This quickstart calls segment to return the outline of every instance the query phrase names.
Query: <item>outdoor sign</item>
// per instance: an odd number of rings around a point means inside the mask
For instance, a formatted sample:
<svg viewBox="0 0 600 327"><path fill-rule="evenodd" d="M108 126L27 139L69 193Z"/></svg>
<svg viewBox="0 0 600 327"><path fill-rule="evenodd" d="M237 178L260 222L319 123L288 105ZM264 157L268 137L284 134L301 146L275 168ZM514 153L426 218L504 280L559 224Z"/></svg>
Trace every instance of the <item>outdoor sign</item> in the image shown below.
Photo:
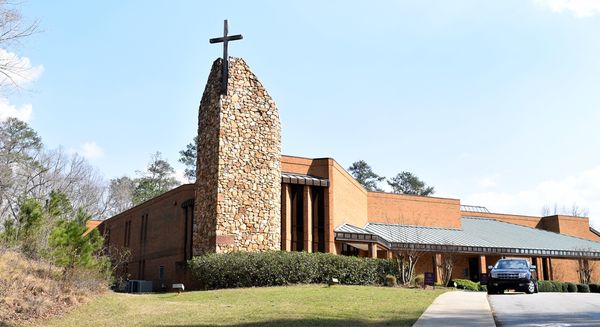
<svg viewBox="0 0 600 327"><path fill-rule="evenodd" d="M433 272L425 272L424 275L424 286L427 285L434 286L435 281L434 274Z"/></svg>
<svg viewBox="0 0 600 327"><path fill-rule="evenodd" d="M486 273L480 273L480 278L479 278L481 286L482 285L487 285L488 278L488 274Z"/></svg>

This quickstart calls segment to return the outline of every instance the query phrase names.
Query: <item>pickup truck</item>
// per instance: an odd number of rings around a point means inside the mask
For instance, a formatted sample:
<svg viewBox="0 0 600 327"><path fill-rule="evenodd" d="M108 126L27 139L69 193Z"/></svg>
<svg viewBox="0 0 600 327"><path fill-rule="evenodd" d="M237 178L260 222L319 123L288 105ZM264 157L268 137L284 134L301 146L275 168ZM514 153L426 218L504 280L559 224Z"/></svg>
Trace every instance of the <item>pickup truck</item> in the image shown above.
<svg viewBox="0 0 600 327"><path fill-rule="evenodd" d="M487 283L487 290L488 294L502 294L505 290L510 289L523 292L530 294L538 292L538 286L535 273L536 267L535 265L531 265L526 259L499 259L494 266L488 266L489 271Z"/></svg>

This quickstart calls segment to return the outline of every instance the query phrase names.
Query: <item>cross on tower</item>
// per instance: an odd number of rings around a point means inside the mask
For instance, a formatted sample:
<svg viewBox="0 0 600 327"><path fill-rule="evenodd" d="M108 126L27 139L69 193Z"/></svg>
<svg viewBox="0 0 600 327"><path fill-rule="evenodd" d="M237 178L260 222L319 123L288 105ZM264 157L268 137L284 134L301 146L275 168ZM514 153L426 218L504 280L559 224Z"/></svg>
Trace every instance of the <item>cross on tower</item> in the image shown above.
<svg viewBox="0 0 600 327"><path fill-rule="evenodd" d="M228 41L240 40L244 37L240 34L236 35L228 36L228 21L224 19L224 37L213 38L209 39L209 43L213 44L216 43L223 43L223 57L222 70L222 74L221 95L227 95L228 70Z"/></svg>

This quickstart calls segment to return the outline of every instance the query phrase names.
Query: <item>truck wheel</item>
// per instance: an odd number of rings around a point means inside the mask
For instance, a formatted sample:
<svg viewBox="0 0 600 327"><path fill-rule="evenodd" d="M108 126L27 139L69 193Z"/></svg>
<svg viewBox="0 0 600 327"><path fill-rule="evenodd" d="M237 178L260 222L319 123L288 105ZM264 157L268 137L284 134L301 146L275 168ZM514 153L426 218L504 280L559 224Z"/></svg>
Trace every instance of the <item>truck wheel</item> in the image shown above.
<svg viewBox="0 0 600 327"><path fill-rule="evenodd" d="M535 286L535 282L531 281L530 281L525 292L528 294L532 294L535 293L536 288Z"/></svg>

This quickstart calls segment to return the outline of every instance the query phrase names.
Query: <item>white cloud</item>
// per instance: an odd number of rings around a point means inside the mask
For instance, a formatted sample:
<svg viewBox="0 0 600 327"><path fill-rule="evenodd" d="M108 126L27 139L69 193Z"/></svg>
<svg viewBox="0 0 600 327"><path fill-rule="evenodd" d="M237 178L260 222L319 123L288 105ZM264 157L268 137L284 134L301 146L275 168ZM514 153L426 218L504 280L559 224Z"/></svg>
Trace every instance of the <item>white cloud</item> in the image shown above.
<svg viewBox="0 0 600 327"><path fill-rule="evenodd" d="M79 154L89 160L99 158L103 156L104 154L104 150L94 142L87 142L82 145L82 146L80 151L77 152L81 153Z"/></svg>
<svg viewBox="0 0 600 327"><path fill-rule="evenodd" d="M181 184L186 184L190 183L185 174L185 173L184 169L175 169L175 173L174 176L177 181Z"/></svg>
<svg viewBox="0 0 600 327"><path fill-rule="evenodd" d="M556 204L569 207L574 204L589 209L589 214L591 223L600 228L600 166L595 167L561 179L544 181L532 188L513 193L505 192L481 192L472 194L465 197L463 203L486 206L490 211L522 214L531 215L540 215L543 207L547 205L552 206Z"/></svg>
<svg viewBox="0 0 600 327"><path fill-rule="evenodd" d="M498 175L492 175L490 176L485 176L478 179L477 182L478 185L483 188L489 188L494 187L497 185L497 181Z"/></svg>
<svg viewBox="0 0 600 327"><path fill-rule="evenodd" d="M45 68L42 65L32 66L29 58L25 57L20 57L16 54L8 51L4 49L0 49L0 67L5 67L0 75L0 85L15 84L20 87L25 85L39 78Z"/></svg>
<svg viewBox="0 0 600 327"><path fill-rule="evenodd" d="M15 106L10 104L7 98L0 97L0 121L4 121L10 117L18 118L20 120L27 122L31 119L32 115L32 104L26 104L20 107Z"/></svg>
<svg viewBox="0 0 600 327"><path fill-rule="evenodd" d="M537 3L543 6L547 7L554 12L559 12L568 11L573 12L575 16L580 17L588 17L600 13L600 1L596 0L536 0Z"/></svg>
<svg viewBox="0 0 600 327"><path fill-rule="evenodd" d="M0 70L0 87L14 87L12 86L22 87L38 79L44 69L42 65L34 66L33 67L28 57L20 57L16 54L0 48L0 67L5 68ZM26 122L30 121L32 117L32 104L25 104L20 107L10 104L9 100L4 97L0 97L0 121L3 121L10 117L14 117Z"/></svg>

